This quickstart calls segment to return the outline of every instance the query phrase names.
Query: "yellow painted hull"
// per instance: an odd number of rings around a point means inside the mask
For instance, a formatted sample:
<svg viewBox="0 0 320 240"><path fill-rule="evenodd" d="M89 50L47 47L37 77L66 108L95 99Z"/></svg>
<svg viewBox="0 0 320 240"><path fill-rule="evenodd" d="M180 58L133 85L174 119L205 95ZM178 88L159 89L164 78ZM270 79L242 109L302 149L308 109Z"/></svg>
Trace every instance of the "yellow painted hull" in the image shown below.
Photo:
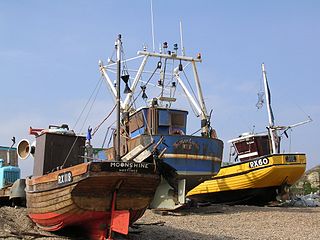
<svg viewBox="0 0 320 240"><path fill-rule="evenodd" d="M222 167L219 173L210 180L204 182L188 192L187 196L192 199L199 201L218 202L240 201L244 199L255 199L259 193L261 198L266 196L266 200L270 200L270 198L275 198L275 192L280 190L285 185L293 185L303 174L306 167L306 158L305 154L275 154L248 161L232 165ZM265 199L259 199L259 195L257 200L264 202Z"/></svg>

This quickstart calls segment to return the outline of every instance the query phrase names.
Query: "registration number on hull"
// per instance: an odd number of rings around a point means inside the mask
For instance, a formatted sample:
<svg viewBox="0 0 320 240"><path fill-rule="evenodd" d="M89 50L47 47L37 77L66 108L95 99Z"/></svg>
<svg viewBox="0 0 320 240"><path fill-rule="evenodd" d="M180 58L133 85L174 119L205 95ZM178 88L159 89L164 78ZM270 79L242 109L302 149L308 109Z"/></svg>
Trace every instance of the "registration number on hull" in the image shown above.
<svg viewBox="0 0 320 240"><path fill-rule="evenodd" d="M58 183L59 185L64 184L65 184L69 183L73 181L72 172L68 171L69 172L60 173L58 176Z"/></svg>
<svg viewBox="0 0 320 240"><path fill-rule="evenodd" d="M269 163L269 159L267 158L263 158L255 160L254 160L250 162L249 161L249 166L250 168L254 168L266 165L270 164Z"/></svg>

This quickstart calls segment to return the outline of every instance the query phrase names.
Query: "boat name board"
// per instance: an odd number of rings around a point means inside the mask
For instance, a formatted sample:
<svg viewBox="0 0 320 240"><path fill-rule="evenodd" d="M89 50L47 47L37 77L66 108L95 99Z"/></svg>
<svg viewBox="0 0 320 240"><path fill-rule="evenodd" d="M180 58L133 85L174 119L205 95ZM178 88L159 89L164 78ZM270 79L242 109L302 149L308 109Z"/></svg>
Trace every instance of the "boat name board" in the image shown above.
<svg viewBox="0 0 320 240"><path fill-rule="evenodd" d="M269 163L269 159L267 158L264 158L260 159L254 160L250 162L249 163L249 167L252 168L258 167L266 165L270 164Z"/></svg>
<svg viewBox="0 0 320 240"><path fill-rule="evenodd" d="M100 165L98 164L94 164L89 168L93 171L102 171L121 172L141 173L148 173L152 171L153 173L154 169L154 164L150 163L146 163L140 162L142 163L130 162L105 162Z"/></svg>
<svg viewBox="0 0 320 240"><path fill-rule="evenodd" d="M173 147L177 149L180 148L181 150L181 148L185 150L190 150L194 149L199 150L199 144L193 141L191 140L193 139L188 138L185 138L181 139L177 141L173 144Z"/></svg>
<svg viewBox="0 0 320 240"><path fill-rule="evenodd" d="M73 181L73 179L72 172L68 171L69 172L60 173L57 178L58 182L58 185L61 185L69 183Z"/></svg>
<svg viewBox="0 0 320 240"><path fill-rule="evenodd" d="M122 172L129 172L136 173L141 172L141 169L148 169L149 167L147 163L141 163L123 162L114 162L110 164L110 167L113 168L117 169L117 171Z"/></svg>

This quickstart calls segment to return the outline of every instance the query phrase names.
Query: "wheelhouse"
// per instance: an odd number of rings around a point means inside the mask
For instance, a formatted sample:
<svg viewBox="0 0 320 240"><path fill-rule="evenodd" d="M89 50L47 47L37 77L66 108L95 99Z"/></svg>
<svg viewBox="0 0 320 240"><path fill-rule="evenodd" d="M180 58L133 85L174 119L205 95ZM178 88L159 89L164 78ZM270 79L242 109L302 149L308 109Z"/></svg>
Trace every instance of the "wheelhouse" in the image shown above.
<svg viewBox="0 0 320 240"><path fill-rule="evenodd" d="M126 125L128 129L128 133L130 138L134 138L142 134L161 135L186 135L186 129L188 111L180 110L161 108L151 107L149 108L143 108L135 112L129 116L128 122Z"/></svg>
<svg viewBox="0 0 320 240"><path fill-rule="evenodd" d="M241 161L247 161L254 158L271 154L271 150L270 145L271 143L268 135L243 134L238 138L229 141L234 149L238 159Z"/></svg>

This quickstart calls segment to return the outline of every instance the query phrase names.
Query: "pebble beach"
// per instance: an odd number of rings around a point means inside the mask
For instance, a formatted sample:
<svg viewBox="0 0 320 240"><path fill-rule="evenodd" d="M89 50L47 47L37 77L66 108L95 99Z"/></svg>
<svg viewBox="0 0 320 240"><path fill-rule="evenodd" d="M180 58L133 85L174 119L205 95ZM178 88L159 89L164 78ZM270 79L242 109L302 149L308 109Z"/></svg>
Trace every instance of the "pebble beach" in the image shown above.
<svg viewBox="0 0 320 240"><path fill-rule="evenodd" d="M147 210L144 216L140 219L130 228L128 236L115 236L115 239L123 239L138 240L142 239L151 240L167 240L172 239L183 240L185 239L190 240L203 239L217 240L250 239L254 240L263 239L294 239L298 240L303 239L319 239L320 233L320 208L268 207L242 206L215 205L182 210L175 212L170 212L166 213ZM22 208L0 207L0 239L45 239L49 240L68 239L86 239L80 232L74 229L53 234L53 233L42 231L36 227L26 215L26 209Z"/></svg>

